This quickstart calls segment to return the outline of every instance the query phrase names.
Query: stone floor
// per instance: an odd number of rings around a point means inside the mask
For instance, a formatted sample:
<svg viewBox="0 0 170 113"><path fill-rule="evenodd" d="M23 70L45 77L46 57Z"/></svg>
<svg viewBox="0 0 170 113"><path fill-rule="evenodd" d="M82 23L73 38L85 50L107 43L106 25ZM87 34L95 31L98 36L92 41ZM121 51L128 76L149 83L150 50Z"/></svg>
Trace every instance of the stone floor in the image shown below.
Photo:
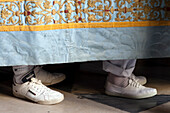
<svg viewBox="0 0 170 113"><path fill-rule="evenodd" d="M144 99L138 100L130 99L115 97L108 96L104 94L104 83L107 76L105 72L99 71L101 67L100 68L101 63L85 63L80 66L80 71L72 73L74 76L68 74L68 79L64 82L51 86L52 89L61 91L65 96L65 100L59 104L53 105L40 105L29 101L23 100L13 97L11 87L11 83L12 76L7 77L3 75L8 73L4 73L0 74L5 78L1 79L0 80L0 113L170 113L170 70L170 66L161 66L157 65L153 66L147 65L137 65L135 72L136 75L145 75L148 79L148 83L145 85L157 88L158 92L157 96L148 99ZM89 71L89 66L91 67ZM70 82L70 78L72 78L71 80Z"/></svg>

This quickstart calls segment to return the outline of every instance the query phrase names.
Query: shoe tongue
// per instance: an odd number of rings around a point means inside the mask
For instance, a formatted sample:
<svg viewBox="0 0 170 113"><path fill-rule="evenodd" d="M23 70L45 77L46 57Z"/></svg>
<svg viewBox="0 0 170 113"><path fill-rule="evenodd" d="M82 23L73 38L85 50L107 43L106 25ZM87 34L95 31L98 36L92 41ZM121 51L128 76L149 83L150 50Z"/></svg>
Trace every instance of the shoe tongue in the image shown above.
<svg viewBox="0 0 170 113"><path fill-rule="evenodd" d="M34 71L32 71L28 73L22 78L22 82L24 83L28 81L31 81L31 78L35 78L35 74Z"/></svg>

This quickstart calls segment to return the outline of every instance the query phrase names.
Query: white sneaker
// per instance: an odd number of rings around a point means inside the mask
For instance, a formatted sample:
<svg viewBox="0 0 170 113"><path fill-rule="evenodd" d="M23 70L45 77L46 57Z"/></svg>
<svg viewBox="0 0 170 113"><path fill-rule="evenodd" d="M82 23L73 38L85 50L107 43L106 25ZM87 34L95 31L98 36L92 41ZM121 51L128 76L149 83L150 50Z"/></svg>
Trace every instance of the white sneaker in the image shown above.
<svg viewBox="0 0 170 113"><path fill-rule="evenodd" d="M113 84L107 81L106 83L105 92L107 94L112 96L116 96L130 98L139 99L151 97L156 95L157 94L157 90L153 88L150 88L143 86L134 80L130 78L129 77L128 86L124 87L120 87Z"/></svg>
<svg viewBox="0 0 170 113"><path fill-rule="evenodd" d="M142 76L136 76L133 74L131 74L130 78L133 79L142 85L146 84L147 82L147 81L146 77Z"/></svg>
<svg viewBox="0 0 170 113"><path fill-rule="evenodd" d="M55 84L60 82L64 80L66 77L64 74L60 73L51 73L44 70L39 66L36 66L33 70L37 79L40 80L41 80L42 83L47 86Z"/></svg>
<svg viewBox="0 0 170 113"><path fill-rule="evenodd" d="M59 92L52 90L48 88L40 82L42 81L40 80L35 79L37 78L31 78L31 81L26 82L22 84L13 84L13 92L14 96L25 99L28 99L40 104L55 104L60 102L63 101L64 97L64 95Z"/></svg>

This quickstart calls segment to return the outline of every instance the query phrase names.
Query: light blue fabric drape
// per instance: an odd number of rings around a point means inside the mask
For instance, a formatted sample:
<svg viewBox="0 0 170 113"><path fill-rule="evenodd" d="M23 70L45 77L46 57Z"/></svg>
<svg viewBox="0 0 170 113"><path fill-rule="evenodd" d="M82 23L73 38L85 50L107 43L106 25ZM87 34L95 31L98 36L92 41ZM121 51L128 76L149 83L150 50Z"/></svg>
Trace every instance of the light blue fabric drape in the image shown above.
<svg viewBox="0 0 170 113"><path fill-rule="evenodd" d="M71 29L67 29L44 31L26 31L4 32L0 32L0 66L23 65L30 65L51 64L73 62L91 61L98 60L105 60L128 59L155 58L170 57L170 26L161 26L159 27L140 27L118 28L93 28Z"/></svg>

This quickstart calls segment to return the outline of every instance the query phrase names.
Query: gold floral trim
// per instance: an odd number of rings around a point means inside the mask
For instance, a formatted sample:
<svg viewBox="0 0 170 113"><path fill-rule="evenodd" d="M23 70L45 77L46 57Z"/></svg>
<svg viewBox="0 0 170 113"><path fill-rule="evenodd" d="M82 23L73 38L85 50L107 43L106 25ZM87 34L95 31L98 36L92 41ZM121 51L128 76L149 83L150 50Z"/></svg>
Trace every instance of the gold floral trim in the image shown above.
<svg viewBox="0 0 170 113"><path fill-rule="evenodd" d="M64 24L83 23L88 25L90 23L100 23L104 25L105 22L113 23L118 22L126 22L123 24L130 24L127 22L133 22L150 21L148 25L152 25L151 21L152 22L157 21L162 21L168 23L164 25L168 25L170 18L170 1L168 0L113 0L58 0L30 0L26 1L20 0L16 1L12 0L0 0L0 26L24 26L47 25ZM73 25L77 27L77 24Z"/></svg>

